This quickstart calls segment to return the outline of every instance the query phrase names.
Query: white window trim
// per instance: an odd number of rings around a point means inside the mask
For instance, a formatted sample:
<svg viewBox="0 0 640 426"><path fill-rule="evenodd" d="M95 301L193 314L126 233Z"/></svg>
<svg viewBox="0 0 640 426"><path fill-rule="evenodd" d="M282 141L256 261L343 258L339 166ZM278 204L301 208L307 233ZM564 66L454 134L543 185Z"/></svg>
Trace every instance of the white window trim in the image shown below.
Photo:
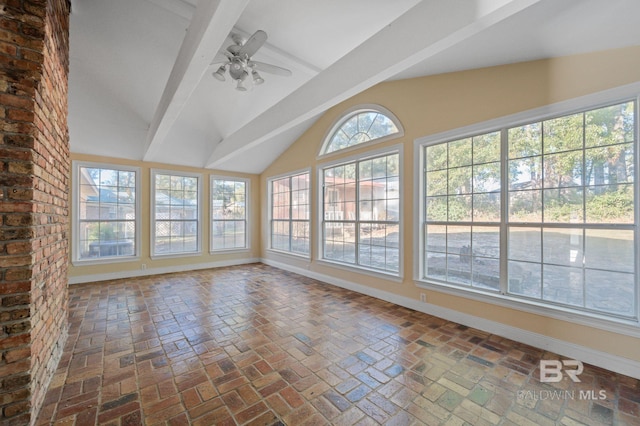
<svg viewBox="0 0 640 426"><path fill-rule="evenodd" d="M640 187L638 165L640 146L639 136L640 118L640 82L622 86L483 122L415 139L414 144L414 197L413 214L414 256L413 279L417 287L432 290L539 315L635 337L640 337L640 270L640 249L636 246L636 308L638 315L636 319L628 319L585 311L524 298L515 297L497 292L488 292L442 283L435 283L424 278L424 236L422 230L424 219L424 182L422 176L425 167L423 151L427 146L452 140L462 139L476 135L493 132L508 127L515 127L537 121L541 121L557 116L570 114L632 100L636 101L636 127L634 157L636 164L634 177L636 197L635 202L636 242L640 241L639 231L640 225Z"/></svg>
<svg viewBox="0 0 640 426"><path fill-rule="evenodd" d="M112 263L134 262L140 259L141 247L141 220L140 216L141 210L140 192L141 182L141 171L140 167L125 166L114 164L73 160L72 165L72 229L73 241L71 245L72 250L72 264L75 266L85 266ZM109 169L114 170L133 171L136 175L136 182L135 189L136 193L135 208L135 225L136 229L135 236L135 254L130 256L110 257L86 260L79 258L79 250L80 206L79 194L80 186L80 180L79 171L81 167Z"/></svg>
<svg viewBox="0 0 640 426"><path fill-rule="evenodd" d="M399 144L393 146L381 148L326 162L318 165L316 178L317 182L317 195L316 212L318 220L316 220L316 249L318 263L323 264L352 272L356 272L392 281L402 282L404 274L404 245L403 241L404 233L404 179L402 170L402 166L404 161L403 144ZM399 176L399 263L399 269L397 274L380 270L365 267L365 266L343 263L324 258L323 247L324 240L323 235L323 226L324 192L322 187L324 183L323 175L324 169L338 165L357 161L361 161L376 157L393 154L396 153L399 155L399 163L400 167Z"/></svg>
<svg viewBox="0 0 640 426"><path fill-rule="evenodd" d="M323 142L317 156L320 159L329 158L336 155L355 151L365 147L395 139L400 138L404 136L404 128L396 115L386 108L377 104L361 104L352 107L343 112L332 124L323 139ZM393 121L397 128L398 132L342 149L328 153L325 152L332 136L343 124L353 116L361 112L367 111L374 111L386 116Z"/></svg>
<svg viewBox="0 0 640 426"><path fill-rule="evenodd" d="M307 260L311 260L312 239L312 235L311 215L313 207L312 202L312 189L313 185L312 178L312 169L310 168L303 169L272 176L267 179L267 197L268 201L267 206L267 221L269 228L267 231L267 241L266 250L280 255L285 255ZM272 197L271 186L272 182L284 178L296 176L305 173L309 174L309 220L309 252L307 255L295 252L272 248L272 233L271 229L273 208L272 207Z"/></svg>
<svg viewBox="0 0 640 426"><path fill-rule="evenodd" d="M151 218L150 229L150 259L161 259L200 256L202 252L202 174L196 173L182 172L174 170L158 169L152 168L150 171L150 214ZM156 198L155 178L157 174L184 177L194 177L198 179L198 194L197 225L198 229L197 236L197 246L196 251L175 253L155 253L155 244L156 206L155 202Z"/></svg>
<svg viewBox="0 0 640 426"><path fill-rule="evenodd" d="M245 178L221 175L210 175L209 184L209 202L208 204L210 221L209 226L210 230L209 235L210 239L209 248L209 254L232 253L243 253L251 250L251 228L249 219L251 210L251 179ZM213 198L212 193L214 180L218 180L237 181L245 183L245 247L225 248L213 248L213 223L212 206Z"/></svg>

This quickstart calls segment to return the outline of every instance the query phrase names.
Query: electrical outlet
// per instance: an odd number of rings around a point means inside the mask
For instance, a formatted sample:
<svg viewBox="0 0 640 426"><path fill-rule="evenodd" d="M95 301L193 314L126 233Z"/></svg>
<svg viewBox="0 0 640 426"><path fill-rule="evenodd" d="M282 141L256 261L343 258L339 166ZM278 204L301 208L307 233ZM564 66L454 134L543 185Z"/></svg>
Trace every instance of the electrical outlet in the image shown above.
<svg viewBox="0 0 640 426"><path fill-rule="evenodd" d="M145 264L141 264L141 268L142 270L146 270L147 265Z"/></svg>
<svg viewBox="0 0 640 426"><path fill-rule="evenodd" d="M426 303L427 301L426 293L420 293L420 298L421 302L422 302Z"/></svg>

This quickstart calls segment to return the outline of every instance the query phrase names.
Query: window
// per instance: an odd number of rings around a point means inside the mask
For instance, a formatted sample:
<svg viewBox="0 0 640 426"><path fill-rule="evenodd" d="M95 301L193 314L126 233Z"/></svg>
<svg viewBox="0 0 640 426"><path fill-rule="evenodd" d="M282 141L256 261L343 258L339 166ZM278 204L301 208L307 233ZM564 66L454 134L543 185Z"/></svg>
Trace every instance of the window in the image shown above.
<svg viewBox="0 0 640 426"><path fill-rule="evenodd" d="M152 170L153 218L152 230L153 228L152 255L165 255L192 254L200 252L200 175L159 171Z"/></svg>
<svg viewBox="0 0 640 426"><path fill-rule="evenodd" d="M333 127L321 150L321 154L327 154L367 142L388 140L392 137L399 137L403 135L403 130L398 120L391 112L380 106L376 105L362 106L353 111L346 113Z"/></svg>
<svg viewBox="0 0 640 426"><path fill-rule="evenodd" d="M429 144L423 147L424 177L424 204L423 208L424 242L423 278L435 283L445 283L487 292L503 293L516 298L622 318L637 318L638 287L636 273L636 189L635 185L636 101L631 101L515 126L506 126L494 132L461 139Z"/></svg>
<svg viewBox="0 0 640 426"><path fill-rule="evenodd" d="M464 285L498 290L500 274L499 255L499 239L501 214L500 203L500 131L488 134L435 145L426 148L425 198L426 208L425 234L427 262L426 269L427 277Z"/></svg>
<svg viewBox="0 0 640 426"><path fill-rule="evenodd" d="M400 156L399 151L325 167L321 170L323 193L322 218L322 255L325 260L347 264L395 275L399 275L400 267L400 181L399 176Z"/></svg>
<svg viewBox="0 0 640 426"><path fill-rule="evenodd" d="M211 182L211 201L212 221L211 232L212 236L211 241L211 250L227 250L244 249L248 248L247 227L247 212L248 190L249 182L244 179L240 179L212 177Z"/></svg>
<svg viewBox="0 0 640 426"><path fill-rule="evenodd" d="M271 221L270 248L293 253L307 255L309 254L310 227L310 215L309 190L310 172L272 179L269 183L269 190L271 203L270 212Z"/></svg>
<svg viewBox="0 0 640 426"><path fill-rule="evenodd" d="M138 204L137 199L139 170L135 168L120 167L77 162L74 168L74 183L77 207L77 221L74 227L75 240L74 259L78 261L113 260L129 259L138 255L139 247Z"/></svg>

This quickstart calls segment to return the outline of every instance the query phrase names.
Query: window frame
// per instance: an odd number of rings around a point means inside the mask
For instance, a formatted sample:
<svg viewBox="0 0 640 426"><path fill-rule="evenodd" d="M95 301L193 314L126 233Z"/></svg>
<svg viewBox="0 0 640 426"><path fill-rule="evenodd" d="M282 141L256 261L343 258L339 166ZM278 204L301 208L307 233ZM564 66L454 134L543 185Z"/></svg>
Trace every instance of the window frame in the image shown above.
<svg viewBox="0 0 640 426"><path fill-rule="evenodd" d="M316 231L318 236L315 245L318 263L348 271L360 273L389 281L402 282L404 275L404 192L404 179L402 171L402 165L404 160L403 143L393 146L375 149L319 164L316 171L317 175L316 213L318 218L316 222ZM398 178L399 195L398 226L399 239L398 244L398 272L395 273L379 269L372 268L358 264L352 264L324 258L324 173L325 169L331 168L343 164L356 163L393 154L397 154L400 167ZM360 221L353 221L357 226ZM359 199L355 201L356 205Z"/></svg>
<svg viewBox="0 0 640 426"><path fill-rule="evenodd" d="M345 111L332 123L324 137L318 154L318 158L323 158L354 151L372 145L403 137L405 132L400 120L388 109L378 104L361 104L350 108ZM326 152L333 136L344 124L354 116L364 112L375 112L384 115L393 122L398 130L397 132L364 142L331 152Z"/></svg>
<svg viewBox="0 0 640 426"><path fill-rule="evenodd" d="M488 303L559 319L635 336L640 336L640 251L637 246L640 232L640 187L638 165L640 146L638 135L640 124L640 82L573 99L484 122L416 139L414 143L414 233L416 237L413 244L415 253L413 273L415 284L420 287ZM426 195L424 177L426 167L424 154L427 146L497 131L506 132L511 128L593 110L630 101L635 101L635 114L634 177L635 191L634 196L635 218L634 228L635 248L634 258L635 264L635 317L627 317L549 303L545 300L533 299L502 292L506 287L508 258L506 241L508 237L507 231L510 226L518 226L518 223L510 223L508 217L504 217L500 220L501 262L501 286L499 292L489 292L470 287L433 281L425 277L425 258L426 254L424 229L425 219L424 203ZM503 182L508 181L505 168L509 160L505 147L506 142L502 142L501 165ZM509 188L501 185L501 211L506 212L506 205Z"/></svg>
<svg viewBox="0 0 640 426"><path fill-rule="evenodd" d="M251 249L251 236L249 219L251 206L251 179L245 178L221 175L210 175L209 182L209 210L210 218L209 222L210 232L209 231L210 239L209 248L210 254L223 253L246 252ZM245 184L245 196L244 233L244 247L220 248L214 248L214 222L219 221L223 222L227 220L216 220L213 216L213 188L215 180L219 180L241 182Z"/></svg>
<svg viewBox="0 0 640 426"><path fill-rule="evenodd" d="M311 218L313 210L312 199L312 171L310 167L304 169L273 176L267 179L268 215L268 219L269 227L267 241L267 250L275 253L294 256L308 260L311 260L311 253L313 245L312 238L312 231ZM286 220L289 224L289 229L291 230L293 222L307 222L308 226L308 253L306 254L283 249L273 248L273 198L272 185L274 181L280 180L286 178L291 179L304 174L308 174L309 184L307 189L308 193L308 206L309 217L306 221L298 219L294 221L291 216ZM290 205L291 206L292 188L288 190ZM291 240L292 236L290 231L289 238L289 245L291 248Z"/></svg>
<svg viewBox="0 0 640 426"><path fill-rule="evenodd" d="M187 257L198 256L202 254L202 174L198 173L183 172L174 170L160 169L151 168L150 171L150 246L150 255L151 259L179 257ZM155 253L156 235L156 194L157 190L155 185L156 175L164 175L182 177L196 178L198 186L197 193L197 199L198 205L196 210L197 216L197 239L195 251L181 252Z"/></svg>
<svg viewBox="0 0 640 426"><path fill-rule="evenodd" d="M114 263L130 262L139 260L141 256L141 189L141 167L128 166L98 162L73 160L72 165L72 228L73 242L71 245L72 264L75 266L83 266ZM134 235L135 241L135 249L133 255L123 256L118 256L90 259L81 259L79 250L80 246L80 211L81 205L79 192L81 187L80 182L80 168L96 168L131 172L135 173L135 188L136 196L134 205L135 213L135 231Z"/></svg>

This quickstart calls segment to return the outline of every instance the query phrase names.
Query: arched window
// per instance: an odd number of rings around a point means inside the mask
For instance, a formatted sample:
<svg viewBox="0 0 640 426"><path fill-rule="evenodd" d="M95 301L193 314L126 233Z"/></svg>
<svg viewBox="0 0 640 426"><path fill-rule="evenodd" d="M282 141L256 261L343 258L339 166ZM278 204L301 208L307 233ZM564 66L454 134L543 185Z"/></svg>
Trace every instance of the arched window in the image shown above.
<svg viewBox="0 0 640 426"><path fill-rule="evenodd" d="M332 128L328 135L321 151L321 155L327 154L367 142L387 140L393 137L401 137L404 133L401 125L393 114L385 108L378 105L367 105L358 107L349 111L340 118Z"/></svg>

